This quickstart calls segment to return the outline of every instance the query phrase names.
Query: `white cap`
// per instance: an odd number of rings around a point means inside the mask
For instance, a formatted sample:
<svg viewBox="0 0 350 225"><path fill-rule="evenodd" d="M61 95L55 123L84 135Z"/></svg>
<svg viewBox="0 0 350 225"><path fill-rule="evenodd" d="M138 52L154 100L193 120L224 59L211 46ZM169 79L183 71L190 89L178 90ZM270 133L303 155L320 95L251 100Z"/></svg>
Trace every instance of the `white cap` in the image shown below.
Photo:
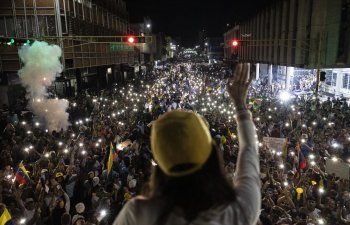
<svg viewBox="0 0 350 225"><path fill-rule="evenodd" d="M81 202L77 204L76 203L75 208L77 213L81 214L85 211L85 207L84 203L81 203Z"/></svg>

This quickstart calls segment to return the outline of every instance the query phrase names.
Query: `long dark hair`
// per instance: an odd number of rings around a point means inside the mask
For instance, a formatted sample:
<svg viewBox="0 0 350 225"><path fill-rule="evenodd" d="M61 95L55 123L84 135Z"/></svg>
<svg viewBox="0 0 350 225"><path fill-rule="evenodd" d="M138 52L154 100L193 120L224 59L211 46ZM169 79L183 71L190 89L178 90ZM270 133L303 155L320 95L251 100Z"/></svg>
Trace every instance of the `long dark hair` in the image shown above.
<svg viewBox="0 0 350 225"><path fill-rule="evenodd" d="M197 217L199 213L212 207L226 205L235 200L236 196L233 188L233 184L229 183L224 173L222 156L215 144L213 144L211 155L202 168L193 174L182 177L169 177L162 172L158 166L155 166L150 179L149 188L148 192L145 195L151 199L161 199L165 202L165 206L160 214L156 224L164 224L170 213L173 209L178 208L182 209L185 219L189 222L193 221Z"/></svg>

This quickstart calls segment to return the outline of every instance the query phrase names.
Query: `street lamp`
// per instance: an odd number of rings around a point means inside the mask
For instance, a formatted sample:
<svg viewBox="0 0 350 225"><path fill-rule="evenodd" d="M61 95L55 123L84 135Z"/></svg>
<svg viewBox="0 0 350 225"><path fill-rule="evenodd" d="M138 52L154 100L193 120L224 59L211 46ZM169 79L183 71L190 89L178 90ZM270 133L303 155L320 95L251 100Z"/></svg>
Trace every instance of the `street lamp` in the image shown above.
<svg viewBox="0 0 350 225"><path fill-rule="evenodd" d="M150 26L152 25L148 23L146 26L148 28L152 27Z"/></svg>

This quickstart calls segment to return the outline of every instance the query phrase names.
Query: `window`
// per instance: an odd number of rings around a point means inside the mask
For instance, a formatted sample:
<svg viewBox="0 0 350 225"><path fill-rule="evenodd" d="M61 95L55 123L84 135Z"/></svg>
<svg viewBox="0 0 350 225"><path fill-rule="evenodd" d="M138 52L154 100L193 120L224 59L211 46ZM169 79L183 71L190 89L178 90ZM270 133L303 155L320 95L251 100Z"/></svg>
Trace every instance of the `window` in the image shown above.
<svg viewBox="0 0 350 225"><path fill-rule="evenodd" d="M332 79L331 84L332 86L336 86L337 77L337 73L332 73Z"/></svg>
<svg viewBox="0 0 350 225"><path fill-rule="evenodd" d="M34 16L27 16L27 20L28 32L28 36L31 37L35 37L35 29L36 29L35 25Z"/></svg>
<svg viewBox="0 0 350 225"><path fill-rule="evenodd" d="M47 20L47 16L38 16L38 21L39 31L41 33L36 35L48 36L49 35L48 28ZM54 36L56 36L55 34ZM33 21L34 23L34 20Z"/></svg>
<svg viewBox="0 0 350 225"><path fill-rule="evenodd" d="M328 85L332 86L336 86L337 74L338 73L334 73L330 70L325 71L326 73L326 78L325 83Z"/></svg>
<svg viewBox="0 0 350 225"><path fill-rule="evenodd" d="M16 35L14 24L14 21L12 17L6 17L6 21L7 35L10 37L15 37Z"/></svg>
<svg viewBox="0 0 350 225"><path fill-rule="evenodd" d="M350 89L350 83L349 85L350 79L350 73L344 73L343 76L343 86L341 86L345 89Z"/></svg>
<svg viewBox="0 0 350 225"><path fill-rule="evenodd" d="M26 37L25 28L25 20L24 16L18 16L16 17L17 21L16 25L17 27L17 33L19 38L21 38Z"/></svg>

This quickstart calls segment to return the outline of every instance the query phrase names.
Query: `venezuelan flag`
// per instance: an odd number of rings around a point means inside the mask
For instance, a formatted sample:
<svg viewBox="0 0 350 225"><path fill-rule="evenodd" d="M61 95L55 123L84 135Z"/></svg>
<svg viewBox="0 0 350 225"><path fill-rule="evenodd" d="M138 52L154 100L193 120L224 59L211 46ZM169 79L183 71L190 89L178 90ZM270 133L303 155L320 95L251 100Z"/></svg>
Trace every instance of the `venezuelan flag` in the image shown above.
<svg viewBox="0 0 350 225"><path fill-rule="evenodd" d="M116 150L111 142L110 147L111 152L112 150L112 155L113 161L117 159L117 154Z"/></svg>
<svg viewBox="0 0 350 225"><path fill-rule="evenodd" d="M28 172L27 171L22 163L20 163L20 164L17 171L16 176L16 180L21 184L25 184L27 183L26 178L29 178Z"/></svg>
<svg viewBox="0 0 350 225"><path fill-rule="evenodd" d="M109 155L107 165L107 175L108 177L112 169L113 161L113 151L112 153L113 149L113 145L111 143L110 152L109 150Z"/></svg>
<svg viewBox="0 0 350 225"><path fill-rule="evenodd" d="M8 211L7 208L4 208L4 210L0 218L0 225L14 225L14 223L12 219L11 215Z"/></svg>
<svg viewBox="0 0 350 225"><path fill-rule="evenodd" d="M299 162L298 166L298 170L303 169L305 169L307 165L307 163L303 153L302 152L300 148L300 144L298 143L296 147L296 151L298 155L298 162Z"/></svg>

